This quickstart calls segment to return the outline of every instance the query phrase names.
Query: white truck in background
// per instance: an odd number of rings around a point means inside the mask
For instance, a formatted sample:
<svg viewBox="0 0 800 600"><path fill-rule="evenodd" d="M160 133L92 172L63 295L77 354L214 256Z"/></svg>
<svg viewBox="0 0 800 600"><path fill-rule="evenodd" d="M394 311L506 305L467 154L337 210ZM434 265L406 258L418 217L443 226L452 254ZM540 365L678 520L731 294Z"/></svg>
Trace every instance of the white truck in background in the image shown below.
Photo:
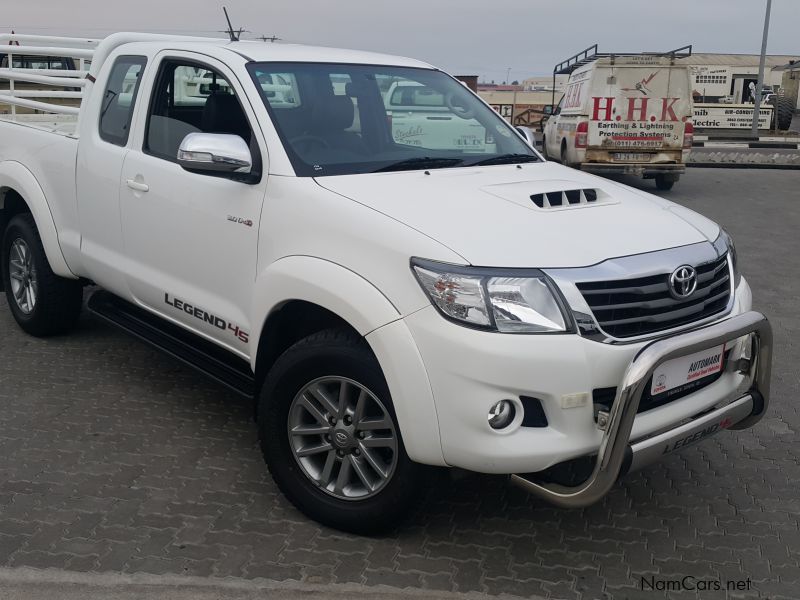
<svg viewBox="0 0 800 600"><path fill-rule="evenodd" d="M685 171L685 165L693 140L693 102L689 70L679 59L691 55L691 45L663 54L599 54L596 45L555 66L554 74L570 74L564 95L544 126L543 149L545 156L560 160L563 164L601 175L619 173L654 179L658 190L669 190Z"/></svg>
<svg viewBox="0 0 800 600"><path fill-rule="evenodd" d="M751 290L739 271L734 242L720 226L691 210L626 186L544 160L523 137L459 81L426 63L406 58L329 48L127 33L94 42L23 35L9 53L77 56L92 61L90 71L43 75L23 68L0 71L0 78L82 89L80 108L0 93L0 101L43 113L0 117L0 276L11 314L20 328L34 336L62 335L75 327L84 308L253 401L263 456L278 487L303 512L326 525L362 534L393 529L421 498L430 466L509 476L516 485L560 507L584 507L600 500L622 476L726 429L744 429L757 423L767 411L772 348L770 323L752 308ZM394 127L394 107L384 96L392 85L437 97L436 119L419 118L419 145Z"/></svg>
<svg viewBox="0 0 800 600"><path fill-rule="evenodd" d="M445 149L459 146L467 152L483 153L494 146L493 132L489 132L476 120L455 115L452 107L447 107L447 98L440 92L415 82L399 81L391 84L384 97L387 115L391 122L394 139L399 143L425 148Z"/></svg>

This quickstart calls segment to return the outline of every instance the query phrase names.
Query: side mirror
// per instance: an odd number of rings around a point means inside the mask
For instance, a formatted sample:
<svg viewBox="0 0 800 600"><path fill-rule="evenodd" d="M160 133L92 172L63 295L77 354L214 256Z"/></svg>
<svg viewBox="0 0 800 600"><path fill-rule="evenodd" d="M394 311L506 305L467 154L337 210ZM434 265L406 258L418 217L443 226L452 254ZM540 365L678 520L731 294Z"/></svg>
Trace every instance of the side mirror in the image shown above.
<svg viewBox="0 0 800 600"><path fill-rule="evenodd" d="M516 131L520 134L531 147L535 148L536 144L536 141L532 130L526 127L517 126L515 127Z"/></svg>
<svg viewBox="0 0 800 600"><path fill-rule="evenodd" d="M183 139L177 154L178 164L186 170L197 172L207 172L248 173L252 166L252 158L250 150L246 142L240 136L228 134L190 133Z"/></svg>
<svg viewBox="0 0 800 600"><path fill-rule="evenodd" d="M554 109L553 105L546 105L543 110L543 114L546 115L551 115L554 113Z"/></svg>

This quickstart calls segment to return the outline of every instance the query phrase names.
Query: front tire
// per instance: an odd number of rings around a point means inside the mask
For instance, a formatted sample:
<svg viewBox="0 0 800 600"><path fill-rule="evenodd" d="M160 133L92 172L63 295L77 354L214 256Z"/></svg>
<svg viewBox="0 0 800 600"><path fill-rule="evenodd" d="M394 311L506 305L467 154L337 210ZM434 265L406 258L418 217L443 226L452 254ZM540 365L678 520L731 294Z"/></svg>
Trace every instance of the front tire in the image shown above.
<svg viewBox="0 0 800 600"><path fill-rule="evenodd" d="M295 344L278 359L268 374L260 394L258 420L261 448L273 479L284 494L301 512L324 525L358 534L377 534L396 527L419 500L425 467L412 462L405 451L388 389L378 364L363 339L344 330L328 330L310 336Z"/></svg>
<svg viewBox="0 0 800 600"><path fill-rule="evenodd" d="M31 214L26 213L13 217L6 228L2 243L2 269L3 285L11 312L20 327L30 335L44 337L67 332L76 326L82 307L83 295L82 284L76 280L63 279L54 274L47 260L37 227Z"/></svg>

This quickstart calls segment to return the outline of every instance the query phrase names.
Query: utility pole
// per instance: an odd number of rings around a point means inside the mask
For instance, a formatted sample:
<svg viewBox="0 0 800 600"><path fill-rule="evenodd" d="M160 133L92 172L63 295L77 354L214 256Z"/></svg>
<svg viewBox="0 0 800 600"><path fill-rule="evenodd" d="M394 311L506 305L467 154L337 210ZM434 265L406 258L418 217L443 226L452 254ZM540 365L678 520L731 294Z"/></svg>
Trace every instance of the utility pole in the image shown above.
<svg viewBox="0 0 800 600"><path fill-rule="evenodd" d="M755 100L751 134L754 138L758 137L758 125L764 79L765 62L768 38L770 19L771 6L772 0L766 0L766 10L759 68L758 81L755 96Z"/></svg>
<svg viewBox="0 0 800 600"><path fill-rule="evenodd" d="M507 68L507 74L505 84L508 85L509 81L510 74L511 68Z"/></svg>

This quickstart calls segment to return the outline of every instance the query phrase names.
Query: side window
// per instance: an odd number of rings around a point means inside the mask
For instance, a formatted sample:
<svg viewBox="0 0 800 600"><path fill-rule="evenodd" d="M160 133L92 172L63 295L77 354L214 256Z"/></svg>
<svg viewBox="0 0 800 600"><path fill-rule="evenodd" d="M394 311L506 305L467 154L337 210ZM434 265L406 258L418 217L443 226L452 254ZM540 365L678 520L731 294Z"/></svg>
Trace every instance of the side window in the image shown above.
<svg viewBox="0 0 800 600"><path fill-rule="evenodd" d="M559 102L556 106L553 112L553 115L558 115L561 113L564 102L565 95L564 97L563 95Z"/></svg>
<svg viewBox="0 0 800 600"><path fill-rule="evenodd" d="M99 135L104 141L121 146L126 146L129 137L131 121L143 70L146 63L146 58L138 56L121 56L115 61L110 74L101 105L99 124Z"/></svg>
<svg viewBox="0 0 800 600"><path fill-rule="evenodd" d="M204 66L176 61L165 61L160 68L150 103L144 148L146 153L174 162L181 143L186 136L194 132L234 134L241 137L250 145L252 135L250 124L232 86L220 73Z"/></svg>

